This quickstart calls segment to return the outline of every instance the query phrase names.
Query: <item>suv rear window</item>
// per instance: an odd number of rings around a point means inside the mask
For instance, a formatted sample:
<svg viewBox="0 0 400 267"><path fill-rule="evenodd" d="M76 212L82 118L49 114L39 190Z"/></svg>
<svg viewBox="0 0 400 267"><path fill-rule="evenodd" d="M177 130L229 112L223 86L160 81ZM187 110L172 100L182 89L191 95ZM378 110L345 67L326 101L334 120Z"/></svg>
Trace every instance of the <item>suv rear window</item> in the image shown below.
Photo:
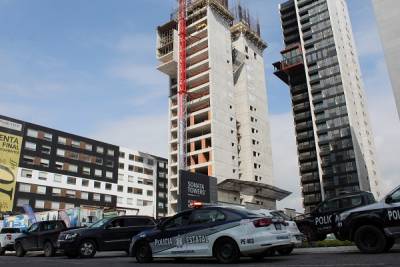
<svg viewBox="0 0 400 267"><path fill-rule="evenodd" d="M18 228L2 228L0 233L3 234L8 234L19 233L22 231Z"/></svg>

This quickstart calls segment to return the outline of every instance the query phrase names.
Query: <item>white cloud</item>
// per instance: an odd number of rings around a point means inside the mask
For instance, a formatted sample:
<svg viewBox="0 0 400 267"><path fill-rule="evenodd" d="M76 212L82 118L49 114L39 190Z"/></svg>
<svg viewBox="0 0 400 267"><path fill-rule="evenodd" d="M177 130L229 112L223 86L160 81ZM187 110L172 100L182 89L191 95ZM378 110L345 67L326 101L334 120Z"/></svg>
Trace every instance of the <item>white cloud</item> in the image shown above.
<svg viewBox="0 0 400 267"><path fill-rule="evenodd" d="M168 143L168 117L166 113L165 115L127 117L123 119L114 121L105 121L98 125L95 131L89 135L94 138L129 148L138 150L160 156L167 157Z"/></svg>

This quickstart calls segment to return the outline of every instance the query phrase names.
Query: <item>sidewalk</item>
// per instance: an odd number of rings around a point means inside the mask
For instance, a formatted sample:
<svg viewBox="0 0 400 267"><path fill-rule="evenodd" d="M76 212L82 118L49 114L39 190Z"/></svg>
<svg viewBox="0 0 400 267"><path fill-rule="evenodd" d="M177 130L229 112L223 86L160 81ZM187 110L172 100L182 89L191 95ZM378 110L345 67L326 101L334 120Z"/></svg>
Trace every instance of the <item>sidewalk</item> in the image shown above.
<svg viewBox="0 0 400 267"><path fill-rule="evenodd" d="M329 253L348 252L357 252L359 251L356 246L342 246L338 247L325 247L305 248L295 248L294 251L295 254L299 253L304 254L311 253L309 254L322 253Z"/></svg>

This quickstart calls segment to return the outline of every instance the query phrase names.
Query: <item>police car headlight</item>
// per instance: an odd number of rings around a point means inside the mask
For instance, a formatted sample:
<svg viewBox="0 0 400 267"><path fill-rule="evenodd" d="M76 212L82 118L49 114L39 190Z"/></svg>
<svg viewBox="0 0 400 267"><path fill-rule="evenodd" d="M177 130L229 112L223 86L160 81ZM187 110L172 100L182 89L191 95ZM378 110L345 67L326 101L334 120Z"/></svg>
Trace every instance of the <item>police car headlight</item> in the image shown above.
<svg viewBox="0 0 400 267"><path fill-rule="evenodd" d="M78 233L71 233L73 234L68 234L65 236L65 240L71 240L69 241L76 239L78 235Z"/></svg>

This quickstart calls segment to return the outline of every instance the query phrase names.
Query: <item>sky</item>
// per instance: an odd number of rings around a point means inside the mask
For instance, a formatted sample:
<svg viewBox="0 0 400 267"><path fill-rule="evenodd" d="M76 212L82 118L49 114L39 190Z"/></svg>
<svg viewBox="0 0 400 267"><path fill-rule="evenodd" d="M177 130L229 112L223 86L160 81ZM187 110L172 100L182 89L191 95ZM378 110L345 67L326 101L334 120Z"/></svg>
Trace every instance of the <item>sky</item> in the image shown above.
<svg viewBox="0 0 400 267"><path fill-rule="evenodd" d="M176 0L120 0L116 1L100 0L93 1L82 0L55 1L51 0L0 0L0 114L16 118L158 155L167 157L168 121L168 81L166 76L156 70L157 62L155 57L156 27L168 21L169 15L176 7ZM400 126L395 107L394 100L372 7L370 0L347 0L358 51L377 150L378 161L384 194L399 183ZM279 203L278 208L290 207L301 211L300 187L291 103L288 88L273 74L272 63L280 59L279 52L283 47L278 8L280 0L240 0L249 7L251 14L260 18L263 37L269 46L264 55L266 70L269 115L276 185L294 193Z"/></svg>

